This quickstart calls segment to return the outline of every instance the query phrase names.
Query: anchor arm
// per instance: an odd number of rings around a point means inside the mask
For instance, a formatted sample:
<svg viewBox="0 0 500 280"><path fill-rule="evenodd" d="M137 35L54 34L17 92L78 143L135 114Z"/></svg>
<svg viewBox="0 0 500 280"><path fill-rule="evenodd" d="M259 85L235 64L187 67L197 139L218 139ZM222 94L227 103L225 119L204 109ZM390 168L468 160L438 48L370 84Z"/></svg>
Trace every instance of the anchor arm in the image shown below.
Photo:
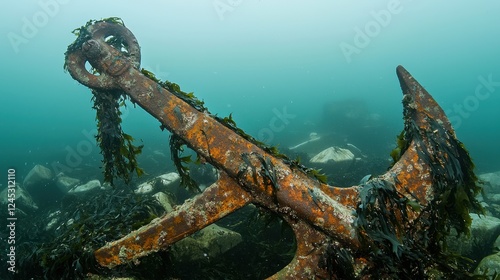
<svg viewBox="0 0 500 280"><path fill-rule="evenodd" d="M237 183L226 175L222 174L219 180L206 189L202 195L198 195L166 215L153 221L149 224L118 240L107 244L95 252L95 256L102 266L112 268L120 264L132 261L173 244L177 241L207 226L251 202L251 197L247 192L240 188Z"/></svg>

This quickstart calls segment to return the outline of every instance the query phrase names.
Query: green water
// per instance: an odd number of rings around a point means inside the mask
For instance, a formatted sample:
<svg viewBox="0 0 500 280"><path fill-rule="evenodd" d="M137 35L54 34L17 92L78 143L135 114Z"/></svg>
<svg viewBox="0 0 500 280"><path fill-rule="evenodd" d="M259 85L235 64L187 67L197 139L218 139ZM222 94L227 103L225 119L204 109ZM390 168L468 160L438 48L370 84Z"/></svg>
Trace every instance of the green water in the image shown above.
<svg viewBox="0 0 500 280"><path fill-rule="evenodd" d="M88 89L76 83L63 69L65 49L75 38L71 31L92 19L119 16L138 39L142 50L142 66L163 78L177 83L186 91L194 91L197 97L205 101L211 112L223 116L232 113L237 124L251 135L284 147L300 143L311 132L330 133L327 128L317 126L325 122L323 114L324 104L353 96L368 105L370 112L379 115L382 127L377 133L387 135L388 143L379 147L384 153L402 127L401 93L394 69L400 64L406 67L426 88L449 114L460 140L465 143L476 163L479 172L498 170L500 153L498 146L500 90L499 54L500 36L498 13L500 4L494 1L483 1L479 3L436 3L429 1L366 1L356 5L346 1L295 1L291 3L284 1L153 1L143 5L138 1L107 2L47 1L10 2L1 12L2 94L0 127L2 138L0 170L15 167L21 177L36 163L53 166L56 161L73 169L99 165L100 159L97 148L81 142L92 140L84 134L96 127ZM152 151L165 149L168 134L157 129L159 123L139 108L130 107L124 122L124 129L139 139ZM293 115L270 134L268 129L277 111ZM475 91L482 77L487 80L489 75L493 84L478 95ZM347 140L363 147L372 135ZM73 160L72 151L82 156Z"/></svg>
<svg viewBox="0 0 500 280"><path fill-rule="evenodd" d="M0 11L0 50L2 67L0 103L0 190L7 186L7 170L15 169L18 183L38 163L57 173L61 172L84 181L102 179L100 154L94 139L96 122L89 89L77 83L63 69L65 48L77 38L70 32L92 19L120 17L137 38L141 47L142 59L141 66L162 78L179 84L182 90L195 93L212 113L222 117L231 114L238 126L257 139L284 149L308 140L312 131L321 136L321 140L304 146L299 151L306 155L333 146L355 145L370 159L388 158L397 136L403 127L401 93L395 70L397 65L403 65L431 94L448 114L458 137L470 151L478 174L500 170L498 139L500 135L500 2L491 0L479 1L355 1L278 1L264 0L156 1L109 1L42 0L38 1L7 1ZM138 163L152 176L175 170L168 149L169 132L159 129L160 123L140 108L129 103L123 112L123 129L145 146Z"/></svg>

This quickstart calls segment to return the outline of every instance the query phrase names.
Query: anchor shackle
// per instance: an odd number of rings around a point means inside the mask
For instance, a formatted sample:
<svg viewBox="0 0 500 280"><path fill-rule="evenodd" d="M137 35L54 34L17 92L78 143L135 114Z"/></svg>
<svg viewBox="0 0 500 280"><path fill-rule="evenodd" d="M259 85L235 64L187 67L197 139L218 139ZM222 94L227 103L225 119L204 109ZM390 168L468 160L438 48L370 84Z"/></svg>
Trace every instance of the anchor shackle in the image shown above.
<svg viewBox="0 0 500 280"><path fill-rule="evenodd" d="M80 29L80 31L89 33L84 38L85 42L78 41L68 47L68 51L65 59L66 67L72 77L79 82L84 85L91 88L101 90L110 90L119 88L112 77L115 77L120 75L131 67L139 69L141 56L139 44L132 32L123 25L106 22L97 22L85 28ZM95 69L97 73L91 73L86 67L87 62Z"/></svg>

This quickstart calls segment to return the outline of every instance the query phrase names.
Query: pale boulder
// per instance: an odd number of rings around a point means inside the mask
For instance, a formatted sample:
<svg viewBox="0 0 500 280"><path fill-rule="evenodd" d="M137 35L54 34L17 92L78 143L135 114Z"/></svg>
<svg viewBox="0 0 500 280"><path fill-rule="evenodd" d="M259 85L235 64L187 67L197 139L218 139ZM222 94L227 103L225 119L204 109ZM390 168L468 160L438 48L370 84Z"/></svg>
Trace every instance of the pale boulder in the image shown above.
<svg viewBox="0 0 500 280"><path fill-rule="evenodd" d="M173 211L173 207L175 204L171 196L163 192L157 192L159 193L155 193L153 196L160 205L165 209L166 213Z"/></svg>
<svg viewBox="0 0 500 280"><path fill-rule="evenodd" d="M54 176L52 171L48 168L41 165L35 165L28 173L25 178L23 182L23 187L27 189L29 189L37 185L45 185L52 181L52 180Z"/></svg>
<svg viewBox="0 0 500 280"><path fill-rule="evenodd" d="M173 172L169 173L163 174L145 182L138 185L134 191L137 194L146 194L151 193L154 191L158 191L165 190L171 186L171 185L180 180L180 176L176 172Z"/></svg>
<svg viewBox="0 0 500 280"><path fill-rule="evenodd" d="M326 163L330 161L336 162L349 161L354 160L355 158L354 154L349 150L338 147L333 146L326 149L322 151L310 159L311 164L312 163Z"/></svg>
<svg viewBox="0 0 500 280"><path fill-rule="evenodd" d="M191 236L185 238L176 243L172 247L172 256L177 259L183 261L194 261L206 258L212 258L224 253L242 242L242 238L240 234L225 228L212 224L203 229Z"/></svg>
<svg viewBox="0 0 500 280"><path fill-rule="evenodd" d="M9 192L9 188L3 189L0 193L0 204L5 205L11 204L15 204L16 211L21 209L28 210L37 210L38 208L37 204L33 200L29 193L17 183L13 191ZM9 200L8 194L12 194L13 192L15 195L15 200ZM12 199L12 195L10 198Z"/></svg>
<svg viewBox="0 0 500 280"><path fill-rule="evenodd" d="M79 185L70 190L68 193L76 193L85 192L96 189L101 187L101 185L100 181L96 179L97 180L91 180L86 183L87 184Z"/></svg>
<svg viewBox="0 0 500 280"><path fill-rule="evenodd" d="M61 173L56 177L56 185L60 191L64 193L68 193L72 188L81 183L79 179L69 177Z"/></svg>

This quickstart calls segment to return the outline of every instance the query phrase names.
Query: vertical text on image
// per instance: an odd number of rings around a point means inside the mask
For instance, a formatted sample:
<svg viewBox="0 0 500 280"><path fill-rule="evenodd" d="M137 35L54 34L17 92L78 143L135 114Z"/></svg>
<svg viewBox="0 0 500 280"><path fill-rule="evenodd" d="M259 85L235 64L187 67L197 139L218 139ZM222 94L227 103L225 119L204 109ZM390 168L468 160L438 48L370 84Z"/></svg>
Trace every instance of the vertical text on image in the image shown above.
<svg viewBox="0 0 500 280"><path fill-rule="evenodd" d="M15 202L16 198L16 174L15 169L10 168L12 169L8 169L8 177L7 202L8 200L7 207L8 214L7 221L7 225L6 226L9 232L7 240L8 246L7 255L7 259L8 268L9 272L15 272L16 260L16 223L17 219L15 214L16 210Z"/></svg>

